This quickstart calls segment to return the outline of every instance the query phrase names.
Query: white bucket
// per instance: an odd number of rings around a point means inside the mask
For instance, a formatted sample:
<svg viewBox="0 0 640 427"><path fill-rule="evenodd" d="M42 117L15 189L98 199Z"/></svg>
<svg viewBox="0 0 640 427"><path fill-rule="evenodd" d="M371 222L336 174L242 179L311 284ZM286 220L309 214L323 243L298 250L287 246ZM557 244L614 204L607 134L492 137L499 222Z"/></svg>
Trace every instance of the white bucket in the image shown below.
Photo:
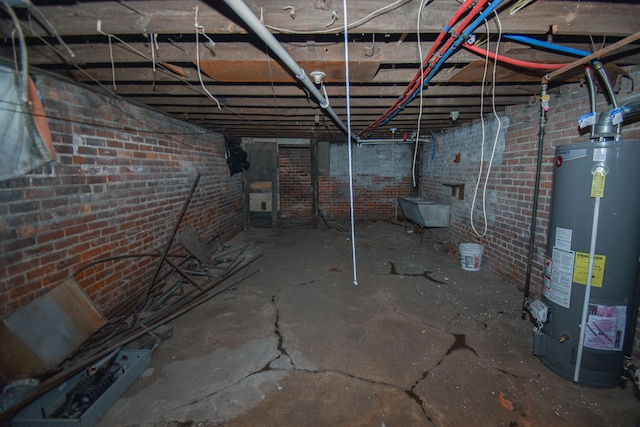
<svg viewBox="0 0 640 427"><path fill-rule="evenodd" d="M473 243L463 243L459 245L459 254L461 269L469 271L479 271L481 268L482 256L484 249L482 245Z"/></svg>

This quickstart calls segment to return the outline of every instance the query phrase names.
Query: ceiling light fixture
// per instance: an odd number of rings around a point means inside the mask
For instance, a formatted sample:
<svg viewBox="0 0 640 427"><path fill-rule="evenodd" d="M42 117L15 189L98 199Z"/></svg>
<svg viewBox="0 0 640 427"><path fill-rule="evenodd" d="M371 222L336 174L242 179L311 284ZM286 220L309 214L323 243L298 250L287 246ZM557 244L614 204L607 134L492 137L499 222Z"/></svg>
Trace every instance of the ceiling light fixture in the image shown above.
<svg viewBox="0 0 640 427"><path fill-rule="evenodd" d="M321 85L326 75L323 71L315 70L311 72L310 71L310 76L313 78L316 85Z"/></svg>

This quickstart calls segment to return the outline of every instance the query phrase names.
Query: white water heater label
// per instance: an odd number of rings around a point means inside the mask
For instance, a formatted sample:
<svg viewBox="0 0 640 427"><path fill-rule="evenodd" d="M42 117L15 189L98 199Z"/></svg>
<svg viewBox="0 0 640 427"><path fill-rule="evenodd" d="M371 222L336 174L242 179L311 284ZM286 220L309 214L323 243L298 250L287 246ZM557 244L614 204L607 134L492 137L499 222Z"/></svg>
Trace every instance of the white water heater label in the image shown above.
<svg viewBox="0 0 640 427"><path fill-rule="evenodd" d="M545 273L543 287L543 295L550 300L563 307L570 308L570 300L572 285L572 278L574 259L574 252L569 250L565 250L554 246L552 258L547 260L545 264Z"/></svg>
<svg viewBox="0 0 640 427"><path fill-rule="evenodd" d="M556 234L555 238L554 249L556 248L569 251L571 247L572 231L573 230L559 227L556 227Z"/></svg>
<svg viewBox="0 0 640 427"><path fill-rule="evenodd" d="M587 149L585 148L580 148L578 149L573 149L565 151L559 151L558 150L557 155L562 157L563 161L567 161L586 157L587 155Z"/></svg>
<svg viewBox="0 0 640 427"><path fill-rule="evenodd" d="M592 160L595 162L602 162L606 161L606 151L608 151L604 148L595 148L593 152L593 156Z"/></svg>
<svg viewBox="0 0 640 427"><path fill-rule="evenodd" d="M626 306L611 306L590 304L586 326L584 346L587 347L601 350L622 351L626 324Z"/></svg>

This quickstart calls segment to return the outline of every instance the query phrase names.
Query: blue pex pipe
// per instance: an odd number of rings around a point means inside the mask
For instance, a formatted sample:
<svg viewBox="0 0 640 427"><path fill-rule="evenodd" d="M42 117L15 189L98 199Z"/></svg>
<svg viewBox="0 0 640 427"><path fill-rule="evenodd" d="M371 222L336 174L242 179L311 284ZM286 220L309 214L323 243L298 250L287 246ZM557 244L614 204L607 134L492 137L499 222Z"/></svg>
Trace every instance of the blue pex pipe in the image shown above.
<svg viewBox="0 0 640 427"><path fill-rule="evenodd" d="M397 108L395 112L382 122L380 126L384 125L394 118L398 113L404 109L406 105L414 99L419 92L423 90L424 86L428 84L431 79L439 70L442 65L470 35L486 18L491 13L498 7L503 0L495 0L470 24L442 56L424 80L422 85L404 102Z"/></svg>
<svg viewBox="0 0 640 427"><path fill-rule="evenodd" d="M582 57L587 56L591 54L591 52L555 44L543 41L533 38L525 36L512 34L503 34L503 37L507 39L529 45L543 48L555 51L569 54Z"/></svg>

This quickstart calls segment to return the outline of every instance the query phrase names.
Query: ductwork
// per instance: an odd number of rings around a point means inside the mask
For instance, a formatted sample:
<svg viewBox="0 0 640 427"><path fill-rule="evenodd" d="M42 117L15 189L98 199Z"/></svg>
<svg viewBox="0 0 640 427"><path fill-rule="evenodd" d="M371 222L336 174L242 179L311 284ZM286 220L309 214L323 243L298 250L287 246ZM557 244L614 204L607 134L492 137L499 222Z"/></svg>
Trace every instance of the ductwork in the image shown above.
<svg viewBox="0 0 640 427"><path fill-rule="evenodd" d="M593 135L594 138L614 138L617 134L617 125L613 123L613 119L611 114L614 109L614 105L610 105L606 110L601 113L596 124L595 125ZM622 109L621 113L624 119L628 120L636 115L640 114L640 95L637 95L620 104L618 108Z"/></svg>

